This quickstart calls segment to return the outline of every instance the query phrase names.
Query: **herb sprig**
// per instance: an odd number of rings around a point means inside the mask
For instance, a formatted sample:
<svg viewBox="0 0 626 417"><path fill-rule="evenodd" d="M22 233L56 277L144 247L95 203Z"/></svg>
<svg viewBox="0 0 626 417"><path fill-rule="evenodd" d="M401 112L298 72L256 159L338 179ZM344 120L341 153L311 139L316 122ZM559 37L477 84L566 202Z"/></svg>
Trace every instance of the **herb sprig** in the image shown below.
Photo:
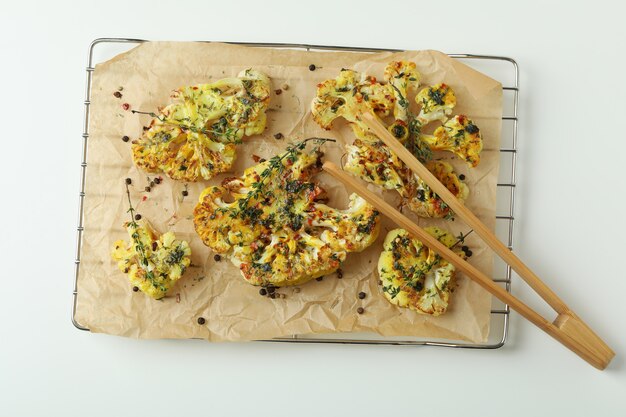
<svg viewBox="0 0 626 417"><path fill-rule="evenodd" d="M320 146L327 142L337 142L333 139L312 137L288 146L286 152L281 155L274 156L268 160L268 165L261 173L258 180L251 185L252 190L242 199L238 201L238 209L231 212L229 217L234 218L246 211L251 200L259 198L262 194L267 181L274 175L282 173L285 167L283 163L284 159L295 161L299 153L304 150L308 142L315 141L317 146L311 151L316 153Z"/></svg>
<svg viewBox="0 0 626 417"><path fill-rule="evenodd" d="M242 139L237 137L237 133L242 129L236 128L225 127L226 123L222 123L221 120L227 121L223 118L218 122L224 129L223 131L198 128L194 126L184 124L180 122L162 117L153 112L147 112L135 110L131 110L132 113L143 114L148 115L158 120L162 123L167 125L179 127L196 133L201 133L208 136L215 135L222 135L226 137L225 143L242 144Z"/></svg>
<svg viewBox="0 0 626 417"><path fill-rule="evenodd" d="M409 101L395 85L391 84L391 85L396 91L400 98L397 103L406 110L406 114L408 118L408 124L409 136L406 142L405 146L420 162L424 163L432 159L433 155L432 151L420 138L422 125L419 120L415 118L409 110Z"/></svg>
<svg viewBox="0 0 626 417"><path fill-rule="evenodd" d="M128 212L130 213L131 221L127 224L134 229L131 235L135 245L135 248L139 255L141 265L146 271L146 278L150 280L154 286L154 275L153 271L148 271L149 261L146 252L146 248L141 240L138 232L139 226L135 220L135 210L132 204L130 194L129 186L130 185L126 184L126 191L128 199L129 207Z"/></svg>

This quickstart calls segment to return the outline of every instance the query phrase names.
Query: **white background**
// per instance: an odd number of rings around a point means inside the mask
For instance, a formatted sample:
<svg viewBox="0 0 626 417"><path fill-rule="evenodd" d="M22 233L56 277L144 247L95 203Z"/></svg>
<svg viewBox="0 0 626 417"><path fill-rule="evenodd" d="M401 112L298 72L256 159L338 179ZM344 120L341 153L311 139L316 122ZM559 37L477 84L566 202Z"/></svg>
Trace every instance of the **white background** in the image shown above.
<svg viewBox="0 0 626 417"><path fill-rule="evenodd" d="M0 239L0 416L22 416L323 415L511 415L626 416L626 276L624 269L626 230L624 219L626 155L625 6L619 2L541 2L413 1L395 5L390 2L291 1L282 3L236 1L210 7L209 1L163 3L102 0L97 2L3 2L0 6L0 107L3 120L0 143L3 235ZM512 56L521 66L520 139L516 252L613 347L617 354L607 371L599 372L513 313L510 340L504 348L492 352L422 348L269 344L210 344L200 341L141 341L81 332L73 328L69 319L71 297L86 54L91 39L104 36L133 37L160 40L215 40L285 42L416 49L422 48ZM514 292L534 306L542 306L518 280Z"/></svg>

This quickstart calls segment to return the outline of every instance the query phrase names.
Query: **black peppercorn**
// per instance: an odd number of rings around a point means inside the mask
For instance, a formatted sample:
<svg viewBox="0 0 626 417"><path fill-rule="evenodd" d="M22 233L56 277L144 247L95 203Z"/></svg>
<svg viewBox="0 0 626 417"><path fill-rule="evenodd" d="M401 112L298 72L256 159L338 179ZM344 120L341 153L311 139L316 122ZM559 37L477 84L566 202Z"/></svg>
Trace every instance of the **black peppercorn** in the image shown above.
<svg viewBox="0 0 626 417"><path fill-rule="evenodd" d="M126 178L125 181L126 184L130 185L132 182L131 178Z"/></svg>
<svg viewBox="0 0 626 417"><path fill-rule="evenodd" d="M154 183L159 184L161 183L161 179L158 177L154 179Z"/></svg>
<svg viewBox="0 0 626 417"><path fill-rule="evenodd" d="M267 287L267 290L269 294L274 294L276 289L277 288L273 287L269 286L271 287Z"/></svg>
<svg viewBox="0 0 626 417"><path fill-rule="evenodd" d="M221 256L219 254L215 254L214 256L214 260L217 262L221 261Z"/></svg>
<svg viewBox="0 0 626 417"><path fill-rule="evenodd" d="M261 288L259 291L259 294L262 296L266 296L267 294L267 290L265 288Z"/></svg>
<svg viewBox="0 0 626 417"><path fill-rule="evenodd" d="M473 254L474 253L470 250L466 250L468 251L465 251L465 253L467 257L471 257Z"/></svg>
<svg viewBox="0 0 626 417"><path fill-rule="evenodd" d="M316 66L314 64L310 64L308 68L309 68L310 71L314 71L316 70Z"/></svg>
<svg viewBox="0 0 626 417"><path fill-rule="evenodd" d="M466 176L464 174L460 174L459 177L460 180L465 180Z"/></svg>
<svg viewBox="0 0 626 417"><path fill-rule="evenodd" d="M275 139L279 140L283 138L284 137L282 133L276 133L274 136Z"/></svg>
<svg viewBox="0 0 626 417"><path fill-rule="evenodd" d="M132 292L138 292L139 290L140 289L136 286L133 286L132 290L134 291Z"/></svg>
<svg viewBox="0 0 626 417"><path fill-rule="evenodd" d="M363 307L359 307L357 310L358 315L359 314L363 314L365 310L364 309Z"/></svg>
<svg viewBox="0 0 626 417"><path fill-rule="evenodd" d="M282 94L282 90L281 89L277 89L276 91L275 89L275 94L278 95Z"/></svg>
<svg viewBox="0 0 626 417"><path fill-rule="evenodd" d="M122 137L122 139L124 142L128 142L130 138L129 137L125 135L125 136Z"/></svg>
<svg viewBox="0 0 626 417"><path fill-rule="evenodd" d="M114 92L113 95L117 98L121 98L122 96L122 94L118 91Z"/></svg>
<svg viewBox="0 0 626 417"><path fill-rule="evenodd" d="M143 217L139 214L136 214L134 217L137 221L141 219Z"/></svg>
<svg viewBox="0 0 626 417"><path fill-rule="evenodd" d="M199 325L203 325L207 322L206 321L203 317L199 317L197 320L197 322Z"/></svg>
<svg viewBox="0 0 626 417"><path fill-rule="evenodd" d="M182 193L183 196L188 196L188 192L187 190L183 190Z"/></svg>
<svg viewBox="0 0 626 417"><path fill-rule="evenodd" d="M146 192L150 192L151 191L151 187L150 186L146 186L145 189Z"/></svg>
<svg viewBox="0 0 626 417"><path fill-rule="evenodd" d="M276 294L274 293L270 293L269 297L272 299L275 299L276 298Z"/></svg>
<svg viewBox="0 0 626 417"><path fill-rule="evenodd" d="M340 269L338 269L337 272L337 277L338 279L342 279L343 277L343 271Z"/></svg>
<svg viewBox="0 0 626 417"><path fill-rule="evenodd" d="M463 252L467 252L469 250L468 246L462 246L461 249Z"/></svg>
<svg viewBox="0 0 626 417"><path fill-rule="evenodd" d="M364 299L366 297L366 293L364 292L359 292L358 297L360 299Z"/></svg>

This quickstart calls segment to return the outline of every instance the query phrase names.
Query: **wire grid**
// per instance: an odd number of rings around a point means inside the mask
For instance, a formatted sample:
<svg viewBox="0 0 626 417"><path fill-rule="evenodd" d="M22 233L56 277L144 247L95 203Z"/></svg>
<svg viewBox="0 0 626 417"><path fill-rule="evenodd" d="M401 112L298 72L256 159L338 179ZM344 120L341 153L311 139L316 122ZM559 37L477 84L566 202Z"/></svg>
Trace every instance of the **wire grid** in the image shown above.
<svg viewBox="0 0 626 417"><path fill-rule="evenodd" d="M509 115L502 115L503 124L508 122L513 124L509 130L510 146L500 148L500 160L508 163L510 168L508 179L497 184L499 197L504 193L508 198L508 209L506 213L496 215L497 226L503 221L507 227L507 247L513 250L514 217L516 182L516 169L518 130L519 70L516 61L508 57L467 54L447 54L452 58L462 60L492 61L507 62L511 64L514 77L513 85L503 86L503 90L509 92L512 109ZM491 343L479 344L464 342L453 342L442 340L414 340L410 338L388 338L372 339L370 334L363 338L343 333L328 335L305 336L295 335L267 340L272 342L311 343L368 344L401 345L432 346L455 348L484 349L498 349L506 343L509 332L510 307L504 303L500 308L492 308L491 315L502 318L497 340ZM124 38L99 38L90 43L86 71L86 82L84 106L84 121L82 139L82 160L81 164L77 235L75 255L75 269L71 321L77 329L88 331L89 329L75 320L78 291L77 286L81 257L82 237L84 229L84 204L87 161L87 144L89 136L89 124L91 92L91 86L94 68L94 50L98 45L109 44L140 44L147 40ZM404 50L396 49L370 48L282 43L262 43L224 42L233 44L254 47L300 49L305 50L367 52L401 52ZM511 292L511 267L507 264L504 277L493 280L504 286L507 292ZM490 332L490 339L493 334L493 327Z"/></svg>

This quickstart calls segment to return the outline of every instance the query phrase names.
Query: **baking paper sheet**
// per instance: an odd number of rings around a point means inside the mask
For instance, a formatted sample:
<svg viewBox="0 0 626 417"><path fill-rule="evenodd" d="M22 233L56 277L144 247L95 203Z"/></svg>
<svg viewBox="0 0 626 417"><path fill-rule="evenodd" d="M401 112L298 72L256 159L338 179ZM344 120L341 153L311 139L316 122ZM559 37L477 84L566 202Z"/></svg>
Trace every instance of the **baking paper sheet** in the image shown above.
<svg viewBox="0 0 626 417"><path fill-rule="evenodd" d="M272 299L258 295L259 288L245 282L236 267L227 260L215 261L214 255L193 231L192 211L203 187L219 183L226 176L240 175L244 168L254 164L252 155L267 158L282 151L288 143L312 136L336 138L338 142L324 145L325 158L339 164L344 145L353 141L353 135L344 121L338 121L333 131L324 131L313 122L309 109L318 82L337 76L341 68L351 68L382 79L384 66L392 60L405 59L415 61L425 86L443 81L453 87L459 101L454 113L469 115L480 128L485 142L480 165L472 169L448 152L437 155L454 165L458 173L464 173L471 192L466 205L493 230L495 225L496 185L498 175L502 93L500 83L437 51L390 53L317 52L283 49L256 48L213 43L148 42L97 66L93 74L89 128L84 225L75 320L92 331L139 338L202 338L213 341L241 341L301 334L343 332L373 332L389 336L418 336L484 342L488 336L491 304L490 295L461 274L457 274L458 288L454 293L448 313L440 317L430 317L391 305L384 298L377 284L376 266L386 232L396 227L385 218L378 241L362 253L350 254L342 267L343 280L333 274L300 286L298 292L293 288L279 289L286 299ZM162 174L164 181L147 194L143 189L155 175L139 171L132 163L130 144L122 141L121 136L139 137L150 118L122 109L127 102L131 109L153 111L169 102L170 91L181 86L211 82L237 73L246 68L261 70L272 78L272 90L290 86L279 95L272 93L266 133L248 139L238 149L238 158L232 172L205 182L193 183L176 182ZM192 266L164 300L156 301L142 294L133 292L126 276L119 271L110 254L114 241L127 236L122 224L128 219L124 180L127 176L132 179L131 196L136 208L158 232L174 231L178 238L188 240L192 249ZM488 275L492 272L492 253L473 234L466 242L473 252L470 262ZM331 196L329 206L346 208L348 194L341 184L323 172L316 177ZM446 227L456 235L469 229L460 221L414 219L422 226L437 224ZM393 191L385 191L385 198L396 205L400 197ZM119 86L123 88L121 98L113 97ZM368 295L362 301L357 296L361 290ZM277 141L273 135L279 132L286 137ZM198 317L205 318L206 324L198 325ZM357 314L357 307L365 308L365 314ZM370 188L379 194L383 192L370 184ZM186 198L181 195L186 187L189 193ZM315 71L308 70L311 63L317 67Z"/></svg>

